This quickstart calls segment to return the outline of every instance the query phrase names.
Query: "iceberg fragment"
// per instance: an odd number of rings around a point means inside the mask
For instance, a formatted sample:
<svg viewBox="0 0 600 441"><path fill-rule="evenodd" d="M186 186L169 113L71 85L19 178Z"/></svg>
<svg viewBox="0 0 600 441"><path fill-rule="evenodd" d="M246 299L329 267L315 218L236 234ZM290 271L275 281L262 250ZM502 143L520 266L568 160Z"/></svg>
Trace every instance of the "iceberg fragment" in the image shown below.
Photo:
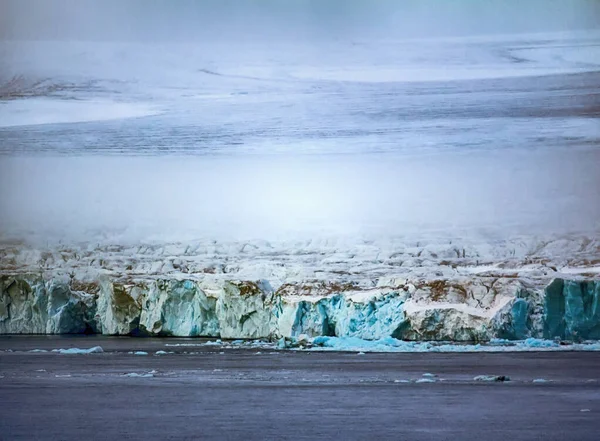
<svg viewBox="0 0 600 441"><path fill-rule="evenodd" d="M153 373L147 373L141 374L137 373L133 372L135 373L130 373L124 374L125 377L136 378L150 378L154 377Z"/></svg>
<svg viewBox="0 0 600 441"><path fill-rule="evenodd" d="M473 378L474 381L493 382L501 382L510 381L510 377L503 375L479 375Z"/></svg>
<svg viewBox="0 0 600 441"><path fill-rule="evenodd" d="M54 352L61 354L83 354L104 353L103 348L99 346L96 346L91 348L85 349L76 348L60 349L55 349L51 351Z"/></svg>

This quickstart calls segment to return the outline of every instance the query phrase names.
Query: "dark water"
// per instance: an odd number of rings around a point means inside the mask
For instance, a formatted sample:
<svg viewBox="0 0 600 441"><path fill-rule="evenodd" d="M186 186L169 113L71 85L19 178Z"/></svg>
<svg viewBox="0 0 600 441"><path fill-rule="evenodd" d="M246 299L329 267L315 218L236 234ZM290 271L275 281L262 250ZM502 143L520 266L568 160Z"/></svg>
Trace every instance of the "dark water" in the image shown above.
<svg viewBox="0 0 600 441"><path fill-rule="evenodd" d="M18 349L103 345L108 353L87 355L62 355L51 353L0 352L0 392L3 402L0 408L0 432L3 439L206 439L370 439L374 438L428 440L450 439L527 440L597 439L600 398L599 353L383 354L271 352L263 350L229 350L216 347L177 348L176 354L158 356L127 354L132 350L155 351L173 340L116 338L2 337L0 347ZM500 383L473 382L475 375L508 375L512 381ZM434 375L434 383L414 383L426 373ZM146 374L152 377L131 377L126 374ZM547 381L533 383L534 378Z"/></svg>

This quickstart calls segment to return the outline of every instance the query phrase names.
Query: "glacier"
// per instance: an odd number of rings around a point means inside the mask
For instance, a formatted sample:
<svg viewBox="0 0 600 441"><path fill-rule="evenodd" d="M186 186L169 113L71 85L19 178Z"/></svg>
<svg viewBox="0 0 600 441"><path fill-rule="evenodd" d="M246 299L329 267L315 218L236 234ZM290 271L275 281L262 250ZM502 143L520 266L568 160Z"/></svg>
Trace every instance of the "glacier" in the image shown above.
<svg viewBox="0 0 600 441"><path fill-rule="evenodd" d="M327 347L336 338L345 338L345 342L370 341L388 345L393 341L414 341L495 342L531 339L530 346L538 339L559 339L577 342L600 339L600 281L555 278L542 287L531 286L521 280L484 277L476 279L420 281L401 280L396 286L364 288L322 282L286 284L275 290L268 281L169 279L119 281L105 278L96 282L78 282L69 278L55 276L48 278L31 274L0 276L0 334L62 334L95 333L107 335L205 337L229 339L312 339L314 345Z"/></svg>
<svg viewBox="0 0 600 441"><path fill-rule="evenodd" d="M228 340L266 340L282 348L371 348L364 341L395 350L414 342L484 343L516 349L514 342L523 341L527 348L548 349L558 340L576 343L600 339L600 241L595 236L543 237L520 236L509 240L445 240L434 237L417 241L389 238L374 240L327 238L308 240L225 242L219 240L175 243L96 243L39 245L6 241L0 244L0 334L96 334L120 336L203 337ZM424 346L415 349L439 350L439 345Z"/></svg>

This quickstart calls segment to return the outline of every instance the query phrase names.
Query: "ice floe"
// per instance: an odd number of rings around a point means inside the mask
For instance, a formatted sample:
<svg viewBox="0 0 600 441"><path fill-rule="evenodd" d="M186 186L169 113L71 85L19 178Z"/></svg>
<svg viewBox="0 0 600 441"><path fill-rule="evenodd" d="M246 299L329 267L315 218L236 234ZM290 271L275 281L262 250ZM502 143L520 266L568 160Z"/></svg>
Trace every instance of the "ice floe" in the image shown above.
<svg viewBox="0 0 600 441"><path fill-rule="evenodd" d="M103 348L99 346L95 346L95 347L84 349L79 348L57 349L52 350L52 352L55 352L61 354L87 354L102 353L104 352Z"/></svg>

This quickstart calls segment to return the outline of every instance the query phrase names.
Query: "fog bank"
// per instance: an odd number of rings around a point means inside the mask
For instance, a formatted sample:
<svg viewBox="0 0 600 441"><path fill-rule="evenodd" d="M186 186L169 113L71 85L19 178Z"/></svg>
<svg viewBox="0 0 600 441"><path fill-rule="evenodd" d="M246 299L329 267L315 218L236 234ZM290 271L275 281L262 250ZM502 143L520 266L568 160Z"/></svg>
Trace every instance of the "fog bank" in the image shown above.
<svg viewBox="0 0 600 441"><path fill-rule="evenodd" d="M398 234L423 236L433 231L453 236L483 231L528 233L586 231L600 227L599 175L596 168L600 158L596 151L577 155L559 154L461 155L406 158L351 157L326 160L311 158L260 158L239 160L234 158L13 158L0 161L0 182L4 190L0 195L0 227L6 236L26 232L39 238L93 239L101 232L108 232L123 241L148 240L185 240L208 237L236 239L326 235L364 235L374 237Z"/></svg>

